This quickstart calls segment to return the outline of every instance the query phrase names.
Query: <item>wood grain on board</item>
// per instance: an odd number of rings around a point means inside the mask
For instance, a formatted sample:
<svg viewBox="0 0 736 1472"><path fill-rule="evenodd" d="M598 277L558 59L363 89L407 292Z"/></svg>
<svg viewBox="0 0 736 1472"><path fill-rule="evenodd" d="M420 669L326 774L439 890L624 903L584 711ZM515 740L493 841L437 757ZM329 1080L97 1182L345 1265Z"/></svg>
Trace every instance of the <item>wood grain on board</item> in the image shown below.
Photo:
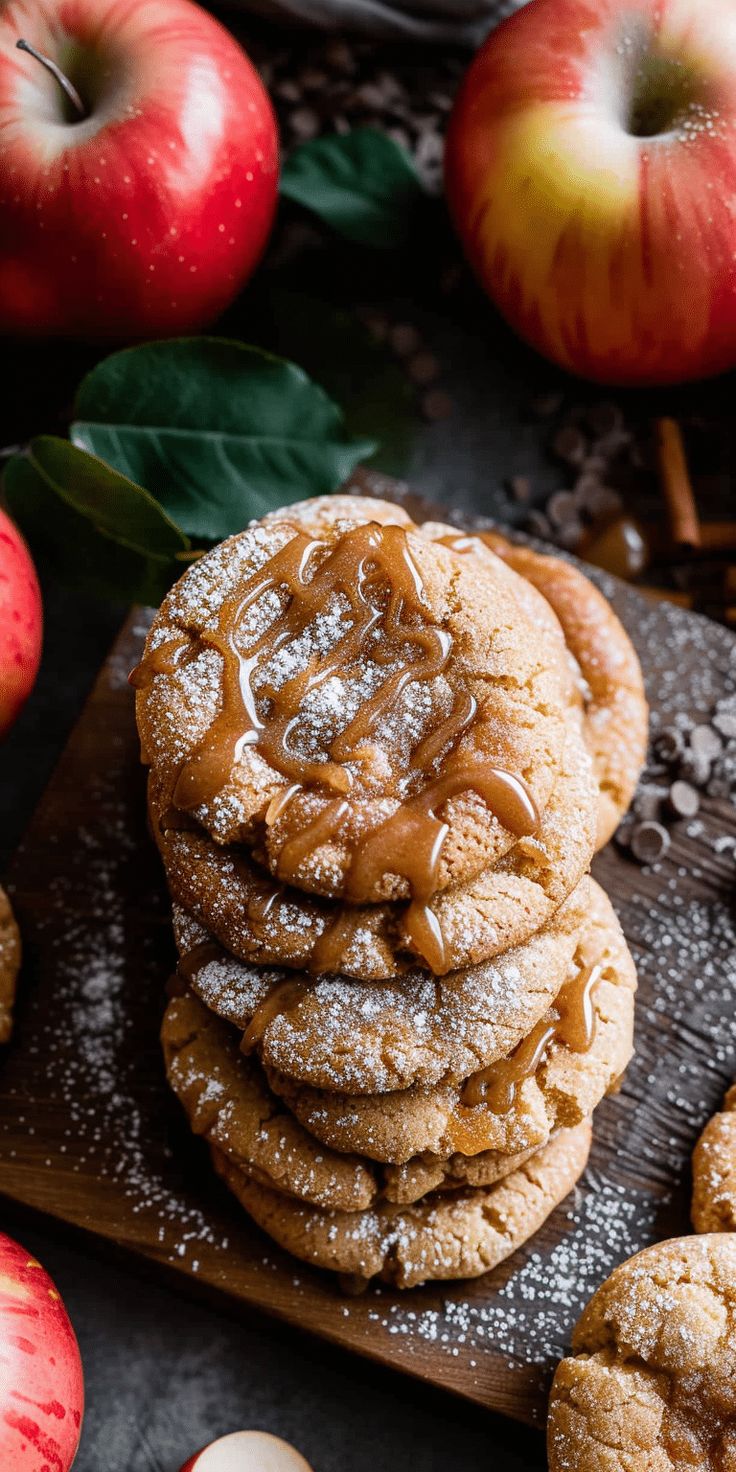
<svg viewBox="0 0 736 1472"><path fill-rule="evenodd" d="M615 903L639 966L637 1054L620 1093L603 1104L596 1115L594 1150L583 1182L532 1241L500 1269L475 1282L442 1285L404 1292L378 1287L357 1298L344 1298L331 1278L288 1259L249 1223L212 1175L203 1146L191 1137L165 1084L158 1041L164 984L173 962L173 946L161 869L145 828L143 788L127 673L139 657L147 616L134 610L121 631L15 858L8 880L24 936L25 958L16 1035L0 1067L0 1191L10 1198L166 1268L185 1286L215 1291L519 1419L538 1422L543 1417L547 1382L583 1304L616 1262L657 1238L687 1231L689 1157L695 1138L735 1072L736 1014L733 811L725 801L707 799L697 821L674 827L671 852L657 870L643 870L610 845L594 869ZM648 683L654 721L668 723L683 715L705 720L736 681L736 641L728 631L673 606L653 604L621 584L599 577L637 644ZM377 494L400 490L376 476L362 483Z"/></svg>

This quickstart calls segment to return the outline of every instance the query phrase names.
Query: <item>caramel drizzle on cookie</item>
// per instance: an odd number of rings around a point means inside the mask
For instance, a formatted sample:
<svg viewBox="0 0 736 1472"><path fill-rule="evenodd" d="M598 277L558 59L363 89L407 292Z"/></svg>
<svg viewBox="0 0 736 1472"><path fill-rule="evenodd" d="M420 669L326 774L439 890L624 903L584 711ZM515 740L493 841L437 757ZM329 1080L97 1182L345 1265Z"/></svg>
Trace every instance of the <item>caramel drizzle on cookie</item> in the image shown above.
<svg viewBox="0 0 736 1472"><path fill-rule="evenodd" d="M274 986L266 998L256 1007L250 1022L243 1035L241 1049L245 1054L249 1054L262 1043L268 1026L279 1015L295 1008L303 997L307 988L305 982L295 978L285 978Z"/></svg>
<svg viewBox="0 0 736 1472"><path fill-rule="evenodd" d="M283 817L294 797L306 787L326 789L333 797L313 821L288 836L279 853L278 877L294 883L304 859L341 832L351 809L347 797L355 781L347 763L371 766L371 740L380 721L390 715L408 683L432 681L446 670L453 646L452 635L427 621L427 597L403 527L370 523L347 530L330 545L295 528L293 537L223 603L215 629L201 631L198 642L216 649L223 658L222 707L198 749L179 769L171 799L179 811L192 812L216 798L246 745L256 746L270 766L287 778L290 786L272 800L265 819L271 825ZM464 792L475 790L506 829L519 838L536 832L540 815L524 780L474 754L460 754L456 748L461 735L472 728L477 708L473 695L461 689L448 716L416 746L411 759L411 775L430 777L421 790L402 799L396 811L354 846L344 896L352 904L364 902L387 872L406 879L411 897L402 922L404 940L437 973L446 969L447 950L438 919L428 903L437 890L440 857L449 829L437 815L444 803ZM347 670L361 654L377 665L395 666L330 745L327 761L311 760L294 748L304 701L310 692ZM303 634L336 595L348 601L345 629L332 649L278 686L263 679L254 690L255 672ZM238 633L249 610L268 592L286 594L288 601L281 615L244 651L238 647ZM132 678L141 689L158 673L176 667L178 651L166 644L146 655ZM338 967L339 922L319 937L313 960L322 969ZM429 776L445 752L444 766L436 776Z"/></svg>
<svg viewBox="0 0 736 1472"><path fill-rule="evenodd" d="M564 1045L572 1052L581 1054L589 1051L595 1039L597 1027L594 994L603 973L602 964L579 968L579 972L564 985L554 1005L509 1057L496 1062L472 1075L466 1082L461 1095L461 1104L468 1109L485 1103L494 1114L505 1115L510 1111L524 1082L535 1075L553 1042Z"/></svg>

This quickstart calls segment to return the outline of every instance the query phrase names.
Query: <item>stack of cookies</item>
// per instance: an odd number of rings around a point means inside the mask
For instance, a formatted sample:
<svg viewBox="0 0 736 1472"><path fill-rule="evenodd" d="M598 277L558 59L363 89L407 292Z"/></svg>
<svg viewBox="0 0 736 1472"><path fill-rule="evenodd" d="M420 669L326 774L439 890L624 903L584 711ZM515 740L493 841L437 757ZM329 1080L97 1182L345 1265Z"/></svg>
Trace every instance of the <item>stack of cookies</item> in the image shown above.
<svg viewBox="0 0 736 1472"><path fill-rule="evenodd" d="M223 543L187 570L154 619L134 682L152 825L172 895L179 962L161 1032L168 1078L195 1131L206 1139L215 1168L253 1219L295 1256L361 1281L376 1277L402 1285L484 1273L526 1241L575 1184L587 1161L593 1109L618 1082L631 1055L635 970L615 915L588 868L629 803L646 746L646 709L637 657L606 601L575 568L488 535L467 537L442 524L414 525L400 507L361 497L335 496L288 507Z"/></svg>

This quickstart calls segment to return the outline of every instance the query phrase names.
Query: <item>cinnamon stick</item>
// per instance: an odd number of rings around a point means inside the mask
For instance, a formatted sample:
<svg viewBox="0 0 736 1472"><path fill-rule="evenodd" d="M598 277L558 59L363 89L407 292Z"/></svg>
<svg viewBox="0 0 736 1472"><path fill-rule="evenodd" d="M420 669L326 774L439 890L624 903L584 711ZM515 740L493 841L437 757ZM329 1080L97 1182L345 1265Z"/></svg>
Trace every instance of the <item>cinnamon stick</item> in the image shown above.
<svg viewBox="0 0 736 1472"><path fill-rule="evenodd" d="M700 546L707 551L729 553L736 551L736 521L705 522L700 528L701 536Z"/></svg>
<svg viewBox="0 0 736 1472"><path fill-rule="evenodd" d="M689 471L682 432L679 424L671 418L658 418L655 423L658 461L662 489L666 504L672 540L676 545L694 548L700 547L702 543L702 532Z"/></svg>

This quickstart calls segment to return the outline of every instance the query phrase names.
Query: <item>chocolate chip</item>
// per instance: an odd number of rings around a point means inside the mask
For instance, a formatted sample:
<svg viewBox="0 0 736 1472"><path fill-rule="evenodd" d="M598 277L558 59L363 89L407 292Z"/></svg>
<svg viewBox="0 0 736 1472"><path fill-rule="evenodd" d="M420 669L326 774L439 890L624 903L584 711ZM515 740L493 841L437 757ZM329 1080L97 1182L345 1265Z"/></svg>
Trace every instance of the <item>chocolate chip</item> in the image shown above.
<svg viewBox="0 0 736 1472"><path fill-rule="evenodd" d="M529 403L529 410L536 417L540 419L552 418L561 410L564 399L563 394L555 391L541 392L534 396Z"/></svg>
<svg viewBox="0 0 736 1472"><path fill-rule="evenodd" d="M611 401L600 401L599 403L592 405L585 415L586 423L594 437L601 438L622 427L623 423L623 414L617 405Z"/></svg>
<svg viewBox="0 0 736 1472"><path fill-rule="evenodd" d="M713 724L717 731L721 733L727 740L736 737L736 715L726 711L722 712L718 711L713 719Z"/></svg>
<svg viewBox="0 0 736 1472"><path fill-rule="evenodd" d="M554 536L555 541L558 546L569 551L577 551L580 547L585 535L585 530L581 522L576 519L556 529Z"/></svg>
<svg viewBox="0 0 736 1472"><path fill-rule="evenodd" d="M544 513L536 509L532 509L525 519L525 529L530 535L540 539L550 541L552 534L552 530L549 522Z"/></svg>
<svg viewBox="0 0 736 1472"><path fill-rule="evenodd" d="M454 410L454 402L450 395L439 389L434 389L425 395L422 401L422 410L426 418L431 421L437 421L445 419L451 416Z"/></svg>
<svg viewBox="0 0 736 1472"><path fill-rule="evenodd" d="M408 374L412 381L420 385L426 385L432 382L440 375L440 365L436 357L431 353L424 351L416 354L410 358L408 365Z"/></svg>
<svg viewBox="0 0 736 1472"><path fill-rule="evenodd" d="M662 728L654 737L652 743L652 749L656 758L667 764L675 764L681 759L685 751L685 740L682 733L678 728L671 726Z"/></svg>
<svg viewBox="0 0 736 1472"><path fill-rule="evenodd" d="M562 426L553 437L551 444L551 450L556 457L568 465L580 466L585 458L587 447L585 437L582 432L577 426L571 424Z"/></svg>
<svg viewBox="0 0 736 1472"><path fill-rule="evenodd" d="M521 504L525 504L529 501L531 494L531 482L528 477L521 475L509 477L507 483L508 489L515 501Z"/></svg>
<svg viewBox="0 0 736 1472"><path fill-rule="evenodd" d="M546 502L545 511L552 525L556 527L562 527L567 523L577 521L577 507L576 498L573 492L568 490L561 490L554 493Z"/></svg>
<svg viewBox="0 0 736 1472"><path fill-rule="evenodd" d="M689 749L680 760L679 770L681 778L699 788L704 789L708 782L711 774L711 763L709 759Z"/></svg>
<svg viewBox="0 0 736 1472"><path fill-rule="evenodd" d="M406 323L398 323L390 330L389 337L390 344L394 352L400 357L409 357L416 353L421 343L420 334L412 324Z"/></svg>
<svg viewBox="0 0 736 1472"><path fill-rule="evenodd" d="M661 809L662 791L659 787L651 784L645 784L638 789L633 801L633 810L637 818L643 821L654 821L659 818Z"/></svg>
<svg viewBox="0 0 736 1472"><path fill-rule="evenodd" d="M584 509L593 521L597 521L618 516L623 511L623 500L619 493L609 487L599 484L592 484L588 482L586 491L582 492L580 486L576 487L576 494L581 497Z"/></svg>
<svg viewBox="0 0 736 1472"><path fill-rule="evenodd" d="M723 743L718 731L708 724L701 724L694 727L690 735L690 747L696 756L712 761L720 755L723 749Z"/></svg>
<svg viewBox="0 0 736 1472"><path fill-rule="evenodd" d="M294 109L290 116L289 122L297 138L306 141L317 136L320 130L320 121L319 116L315 109L307 106Z"/></svg>
<svg viewBox="0 0 736 1472"><path fill-rule="evenodd" d="M631 850L637 860L643 864L653 864L665 856L669 849L671 840L668 832L659 822L647 821L639 824L634 829L631 840Z"/></svg>
<svg viewBox="0 0 736 1472"><path fill-rule="evenodd" d="M698 812L700 805L700 797L696 787L683 780L678 780L672 784L668 796L668 804L674 818L694 818Z"/></svg>

